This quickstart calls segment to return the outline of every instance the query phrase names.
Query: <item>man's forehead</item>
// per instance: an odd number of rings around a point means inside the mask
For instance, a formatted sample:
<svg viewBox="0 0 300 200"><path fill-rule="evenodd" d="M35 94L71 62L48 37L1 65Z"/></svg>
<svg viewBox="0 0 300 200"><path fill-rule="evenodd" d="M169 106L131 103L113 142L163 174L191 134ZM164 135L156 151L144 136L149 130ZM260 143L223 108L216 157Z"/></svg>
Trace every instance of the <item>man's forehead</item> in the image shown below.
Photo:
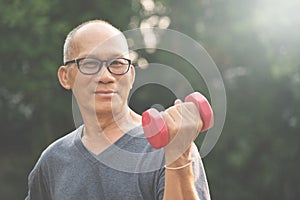
<svg viewBox="0 0 300 200"><path fill-rule="evenodd" d="M108 53L111 51L118 51L122 54L126 53L128 50L126 39L122 33L117 29L108 24L100 23L95 23L91 24L88 24L84 26L77 30L76 34L74 35L74 39L75 47L76 45L78 51L84 51L88 50L93 51L94 54L97 50L99 53L104 52Z"/></svg>
<svg viewBox="0 0 300 200"><path fill-rule="evenodd" d="M87 34L97 34L104 37L111 36L119 34L123 34L120 31L111 25L106 23L96 22L94 23L90 23L85 25L81 27L77 30L75 35L78 37L83 36Z"/></svg>

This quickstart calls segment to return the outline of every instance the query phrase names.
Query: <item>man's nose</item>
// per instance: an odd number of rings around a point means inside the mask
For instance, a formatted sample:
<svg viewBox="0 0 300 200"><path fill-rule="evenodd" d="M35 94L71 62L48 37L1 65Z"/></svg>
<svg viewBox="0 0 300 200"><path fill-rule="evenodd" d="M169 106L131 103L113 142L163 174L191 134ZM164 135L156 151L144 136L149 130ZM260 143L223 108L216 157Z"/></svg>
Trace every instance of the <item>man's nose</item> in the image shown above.
<svg viewBox="0 0 300 200"><path fill-rule="evenodd" d="M97 81L100 82L105 83L112 82L114 79L114 77L109 71L105 64L107 63L102 63L102 65L99 71L96 75Z"/></svg>

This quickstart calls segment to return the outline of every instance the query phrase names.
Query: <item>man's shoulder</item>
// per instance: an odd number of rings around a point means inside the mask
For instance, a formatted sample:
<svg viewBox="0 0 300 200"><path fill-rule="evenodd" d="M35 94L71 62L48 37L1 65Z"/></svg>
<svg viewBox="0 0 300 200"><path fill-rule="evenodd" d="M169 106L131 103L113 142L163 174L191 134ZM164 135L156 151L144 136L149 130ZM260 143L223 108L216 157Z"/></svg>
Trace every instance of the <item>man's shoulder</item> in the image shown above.
<svg viewBox="0 0 300 200"><path fill-rule="evenodd" d="M72 151L75 146L75 142L76 138L80 133L82 130L82 126L78 128L69 133L62 137L56 140L52 143L42 152L41 157L41 158L45 159L49 159L49 157L51 157L64 154L67 152L68 152Z"/></svg>
<svg viewBox="0 0 300 200"><path fill-rule="evenodd" d="M76 153L75 141L78 135L82 129L82 127L80 127L75 130L58 139L48 146L41 154L39 158L29 176L30 180L34 177L42 175L44 176L48 176L59 169L60 167L66 163L70 162L70 158L72 154Z"/></svg>

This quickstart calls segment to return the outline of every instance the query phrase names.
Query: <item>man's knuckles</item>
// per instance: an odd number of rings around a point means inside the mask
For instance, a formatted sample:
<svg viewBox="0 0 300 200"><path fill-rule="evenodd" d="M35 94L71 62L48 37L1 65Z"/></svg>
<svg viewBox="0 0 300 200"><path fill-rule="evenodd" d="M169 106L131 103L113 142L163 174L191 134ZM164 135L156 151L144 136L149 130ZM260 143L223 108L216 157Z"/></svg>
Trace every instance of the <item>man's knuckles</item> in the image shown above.
<svg viewBox="0 0 300 200"><path fill-rule="evenodd" d="M169 131L169 135L172 137L178 134L179 131L188 132L195 132L195 131L199 133L202 128L203 124L198 109L194 103L190 102L186 102L184 103L180 103L173 106L169 108L162 113L162 115L165 121Z"/></svg>

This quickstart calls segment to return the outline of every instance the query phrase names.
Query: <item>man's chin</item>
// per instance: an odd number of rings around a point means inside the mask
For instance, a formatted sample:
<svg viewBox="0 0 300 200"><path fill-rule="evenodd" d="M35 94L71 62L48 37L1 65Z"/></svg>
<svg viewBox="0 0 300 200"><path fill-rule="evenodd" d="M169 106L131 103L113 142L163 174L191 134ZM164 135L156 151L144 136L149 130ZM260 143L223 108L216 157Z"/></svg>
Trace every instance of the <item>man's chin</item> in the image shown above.
<svg viewBox="0 0 300 200"><path fill-rule="evenodd" d="M102 103L95 106L95 110L94 110L97 115L97 116L102 115L108 115L106 114L112 115L114 113L118 113L119 110L117 106L113 106L111 102L106 102L108 103Z"/></svg>
<svg viewBox="0 0 300 200"><path fill-rule="evenodd" d="M108 104L104 103L101 103L101 105L96 105L95 108L95 113L97 113L97 115L100 114L104 114L113 113L113 109L111 103L106 103Z"/></svg>

